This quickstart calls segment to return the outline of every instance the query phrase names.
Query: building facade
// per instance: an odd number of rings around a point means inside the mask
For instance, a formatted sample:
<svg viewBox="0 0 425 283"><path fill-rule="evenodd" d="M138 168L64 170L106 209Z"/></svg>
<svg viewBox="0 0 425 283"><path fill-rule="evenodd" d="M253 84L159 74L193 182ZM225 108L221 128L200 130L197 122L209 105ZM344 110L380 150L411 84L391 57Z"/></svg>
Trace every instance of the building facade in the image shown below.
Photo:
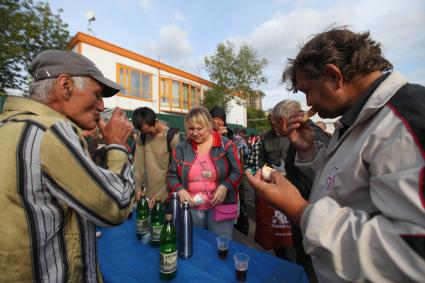
<svg viewBox="0 0 425 283"><path fill-rule="evenodd" d="M68 49L83 55L93 61L103 73L104 76L123 86L124 90L113 97L104 99L106 108L119 107L130 112L139 107L149 107L159 114L160 118L165 120L173 127L179 127L182 131L181 124L173 125L173 121L182 121L184 114L194 107L201 105L204 92L213 86L212 82L179 69L144 56L83 33L77 33L69 42ZM246 127L247 123L246 106L238 104L232 100L230 110L227 116L228 123Z"/></svg>
<svg viewBox="0 0 425 283"><path fill-rule="evenodd" d="M262 92L260 91L256 93L258 94L257 95L251 96L247 98L247 106L248 108L252 108L258 110L262 109L262 98L266 95Z"/></svg>

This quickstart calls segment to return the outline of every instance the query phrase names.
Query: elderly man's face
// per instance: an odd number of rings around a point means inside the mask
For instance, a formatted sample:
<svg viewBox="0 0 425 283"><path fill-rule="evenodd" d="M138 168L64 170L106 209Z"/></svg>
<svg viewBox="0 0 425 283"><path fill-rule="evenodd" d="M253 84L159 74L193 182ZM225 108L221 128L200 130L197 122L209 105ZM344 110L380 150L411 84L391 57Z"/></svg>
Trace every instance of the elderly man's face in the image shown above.
<svg viewBox="0 0 425 283"><path fill-rule="evenodd" d="M274 127L275 131L280 135L278 136L287 136L288 132L287 129L287 125L286 121L284 117L275 117L274 122Z"/></svg>
<svg viewBox="0 0 425 283"><path fill-rule="evenodd" d="M66 114L71 120L84 130L90 130L96 128L97 122L100 118L100 112L104 111L104 104L102 95L103 87L96 81L90 78L87 84L86 82L85 88L81 90L74 85L72 87L70 91L70 95L66 107L67 107Z"/></svg>

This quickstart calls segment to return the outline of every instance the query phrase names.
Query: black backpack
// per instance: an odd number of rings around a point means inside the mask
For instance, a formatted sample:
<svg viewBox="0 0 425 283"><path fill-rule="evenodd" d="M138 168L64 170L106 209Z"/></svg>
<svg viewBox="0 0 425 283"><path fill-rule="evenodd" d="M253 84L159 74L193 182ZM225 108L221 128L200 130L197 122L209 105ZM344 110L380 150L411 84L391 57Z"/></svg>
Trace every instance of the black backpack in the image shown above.
<svg viewBox="0 0 425 283"><path fill-rule="evenodd" d="M173 138L176 134L176 133L173 128L168 128L167 133L166 140L167 138L167 148L169 155L169 160L171 160L172 151L171 148L171 142ZM145 146L146 136L148 135L145 133L141 133L140 136L142 143L143 146Z"/></svg>

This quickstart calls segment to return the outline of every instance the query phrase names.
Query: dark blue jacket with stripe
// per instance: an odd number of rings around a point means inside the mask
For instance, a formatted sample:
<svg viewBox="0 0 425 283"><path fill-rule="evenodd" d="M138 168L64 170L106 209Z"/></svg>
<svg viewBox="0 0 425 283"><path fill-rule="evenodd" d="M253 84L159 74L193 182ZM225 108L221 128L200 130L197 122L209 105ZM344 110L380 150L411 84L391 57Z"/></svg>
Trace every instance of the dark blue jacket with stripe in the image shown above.
<svg viewBox="0 0 425 283"><path fill-rule="evenodd" d="M220 135L217 131L213 131L213 142L210 155L216 169L218 178L216 186L223 185L229 190L223 203L237 203L238 197L237 189L241 181L242 175L241 163L237 157L237 152L235 144L226 137ZM197 156L197 145L189 139L187 139L180 142L173 151L168 173L167 178L167 183L169 191L172 192L188 188L188 177L190 169Z"/></svg>

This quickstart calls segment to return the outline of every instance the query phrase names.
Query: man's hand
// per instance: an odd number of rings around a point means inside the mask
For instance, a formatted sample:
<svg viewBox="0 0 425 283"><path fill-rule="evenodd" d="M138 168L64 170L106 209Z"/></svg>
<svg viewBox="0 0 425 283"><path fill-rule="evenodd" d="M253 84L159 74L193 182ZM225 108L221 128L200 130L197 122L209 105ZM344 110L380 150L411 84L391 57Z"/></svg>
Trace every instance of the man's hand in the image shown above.
<svg viewBox="0 0 425 283"><path fill-rule="evenodd" d="M98 127L107 145L108 144L118 144L124 146L126 146L128 138L133 131L133 126L128 120L125 113L121 108L117 107L114 111L110 120L106 125L104 121L102 118L98 122Z"/></svg>
<svg viewBox="0 0 425 283"><path fill-rule="evenodd" d="M272 182L268 183L262 180L261 174L261 170L258 170L254 177L251 173L249 169L244 172L249 182L256 190L259 194L262 197L275 207L280 210L295 223L299 224L301 218L305 208L309 205L308 201L304 200L299 192L294 185L291 184L280 172L276 171L271 174Z"/></svg>
<svg viewBox="0 0 425 283"><path fill-rule="evenodd" d="M314 140L315 136L313 130L309 122L304 122L303 118L304 112L300 111L290 116L288 123L288 137L295 148L298 154L301 159L306 159L310 158L313 154L315 150Z"/></svg>

